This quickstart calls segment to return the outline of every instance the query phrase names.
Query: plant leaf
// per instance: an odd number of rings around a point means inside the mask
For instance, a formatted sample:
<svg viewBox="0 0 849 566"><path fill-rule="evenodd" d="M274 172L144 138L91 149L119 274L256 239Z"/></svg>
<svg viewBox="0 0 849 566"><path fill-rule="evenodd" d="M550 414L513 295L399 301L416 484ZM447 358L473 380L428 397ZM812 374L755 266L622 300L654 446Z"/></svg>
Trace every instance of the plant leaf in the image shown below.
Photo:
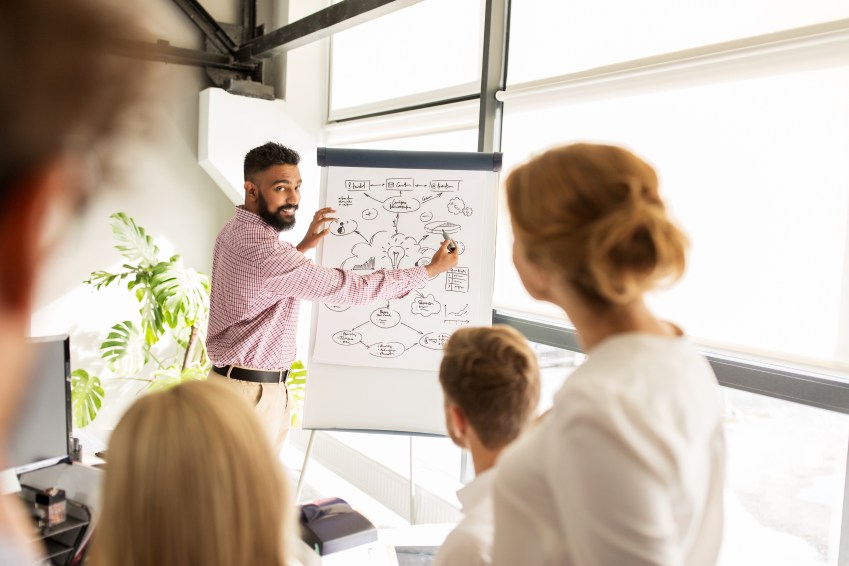
<svg viewBox="0 0 849 566"><path fill-rule="evenodd" d="M127 377L132 376L140 372L148 360L148 350L144 337L136 325L129 321L124 321L113 326L106 339L100 346L101 356L106 362L110 370L118 375Z"/></svg>
<svg viewBox="0 0 849 566"><path fill-rule="evenodd" d="M181 316L186 326L190 326L205 317L208 310L209 286L209 278L193 269L184 267L180 256L176 255L167 262L161 262L152 269L152 280L153 292L158 303L166 314L162 316L169 326L175 329Z"/></svg>
<svg viewBox="0 0 849 566"><path fill-rule="evenodd" d="M175 365L164 369L154 372L151 382L147 388L149 392L162 391L175 386L181 383L179 366Z"/></svg>
<svg viewBox="0 0 849 566"><path fill-rule="evenodd" d="M154 372L151 383L148 387L148 391L159 391L168 389L177 385L183 382L198 380L204 380L208 377L209 368L196 365L188 367L181 372L179 365L175 364L164 369Z"/></svg>
<svg viewBox="0 0 849 566"><path fill-rule="evenodd" d="M140 310L142 330L147 344L152 345L156 343L165 331L164 323L165 314L161 305L156 298L152 289L146 285L136 289L136 294L141 306Z"/></svg>
<svg viewBox="0 0 849 566"><path fill-rule="evenodd" d="M82 281L85 283L93 286L97 290L108 286L117 280L119 281L131 274L129 273L123 273L115 274L104 271L95 271L90 274L89 279Z"/></svg>
<svg viewBox="0 0 849 566"><path fill-rule="evenodd" d="M190 366L183 370L180 377L182 382L197 380L206 380L209 374L209 366L193 365L195 366Z"/></svg>
<svg viewBox="0 0 849 566"><path fill-rule="evenodd" d="M77 369L71 373L72 407L73 420L75 428L83 428L94 420L102 406L105 393L101 381L98 376L90 374L82 369Z"/></svg>
<svg viewBox="0 0 849 566"><path fill-rule="evenodd" d="M158 261L159 249L144 229L136 224L134 220L121 211L110 216L113 234L118 243L114 245L120 254L131 261L138 262L140 266L154 266Z"/></svg>
<svg viewBox="0 0 849 566"><path fill-rule="evenodd" d="M302 420L307 372L303 363L301 360L296 360L290 367L290 372L286 381L286 385L288 389L291 408L291 426L296 428L300 426Z"/></svg>

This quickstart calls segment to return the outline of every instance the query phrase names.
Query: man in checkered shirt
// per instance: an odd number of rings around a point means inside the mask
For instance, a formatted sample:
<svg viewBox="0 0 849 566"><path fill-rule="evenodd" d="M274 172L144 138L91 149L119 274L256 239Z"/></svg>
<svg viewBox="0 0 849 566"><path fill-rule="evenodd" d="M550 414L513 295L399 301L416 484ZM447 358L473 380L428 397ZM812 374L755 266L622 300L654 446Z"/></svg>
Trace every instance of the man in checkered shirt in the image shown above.
<svg viewBox="0 0 849 566"><path fill-rule="evenodd" d="M214 247L207 350L213 366L209 377L225 380L254 406L277 449L281 447L289 428L289 404L285 381L288 369L296 356L296 330L300 300L309 300L337 305L362 304L403 297L412 290L424 286L428 279L457 266L457 254L448 251L449 240L444 241L428 265L396 270L380 270L364 276L345 270L318 266L303 255L328 234L327 223L334 221L334 208L322 208L315 213L303 240L296 246L279 239L279 232L293 228L300 198L301 178L298 165L301 158L297 152L280 144L269 142L248 152L244 160L245 202L219 233Z"/></svg>

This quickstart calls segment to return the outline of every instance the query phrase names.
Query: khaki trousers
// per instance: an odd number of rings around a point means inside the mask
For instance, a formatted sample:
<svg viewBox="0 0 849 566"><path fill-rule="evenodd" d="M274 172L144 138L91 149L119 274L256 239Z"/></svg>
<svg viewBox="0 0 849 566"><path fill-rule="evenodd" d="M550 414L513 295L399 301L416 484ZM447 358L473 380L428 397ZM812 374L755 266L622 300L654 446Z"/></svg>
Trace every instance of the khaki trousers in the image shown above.
<svg viewBox="0 0 849 566"><path fill-rule="evenodd" d="M257 383L229 378L210 370L209 379L215 379L227 383L230 388L254 407L264 429L265 429L275 451L278 456L290 428L291 409L288 396L288 390L285 383Z"/></svg>

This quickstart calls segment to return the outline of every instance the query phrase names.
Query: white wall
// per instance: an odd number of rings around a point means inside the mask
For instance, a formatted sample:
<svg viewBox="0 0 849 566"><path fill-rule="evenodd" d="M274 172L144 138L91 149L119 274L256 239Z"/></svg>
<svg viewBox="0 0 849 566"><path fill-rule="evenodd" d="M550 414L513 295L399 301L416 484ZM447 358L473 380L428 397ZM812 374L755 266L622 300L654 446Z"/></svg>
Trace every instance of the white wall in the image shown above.
<svg viewBox="0 0 849 566"><path fill-rule="evenodd" d="M39 284L31 330L33 336L70 333L72 349L72 369L79 367L96 371L100 368L96 350L111 325L135 315L138 307L125 288L96 292L81 283L94 270L117 268L121 259L113 245L108 216L122 210L132 217L155 238L163 251L182 254L186 265L210 274L212 246L219 229L233 213L233 204L198 164L198 113L199 93L212 85L201 68L156 63L156 71L164 101L156 111L154 118L155 132L151 139L123 151L120 157L126 168L118 186L101 191L48 260ZM326 40L316 45L301 48L290 55L286 106L302 127L318 137L326 112ZM166 0L134 0L155 37L169 40L173 45L198 49L202 47L201 34L181 10ZM127 394L127 387L108 384L105 409L93 428L109 427L133 396ZM202 5L219 21L238 23L240 14L240 0L202 0ZM315 203L306 198L303 207L307 218ZM305 155L305 165L316 163L313 155ZM316 187L305 187L305 196L313 189L318 192ZM286 143L285 133L281 132L279 141ZM303 223L299 235L303 236Z"/></svg>

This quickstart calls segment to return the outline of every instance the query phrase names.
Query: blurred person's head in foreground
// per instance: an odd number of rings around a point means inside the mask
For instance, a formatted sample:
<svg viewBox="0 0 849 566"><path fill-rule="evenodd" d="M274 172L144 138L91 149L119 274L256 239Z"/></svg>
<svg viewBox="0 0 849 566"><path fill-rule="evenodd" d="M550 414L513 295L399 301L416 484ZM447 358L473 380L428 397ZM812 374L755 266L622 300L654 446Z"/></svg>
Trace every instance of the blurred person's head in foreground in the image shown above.
<svg viewBox="0 0 849 566"><path fill-rule="evenodd" d="M214 381L190 381L167 390L142 396L128 409L114 430L107 450L101 514L92 549L95 565L175 566L202 564L209 566L285 566L284 541L291 511L282 469L252 407L223 383Z"/></svg>
<svg viewBox="0 0 849 566"><path fill-rule="evenodd" d="M23 345L28 328L38 273L52 242L64 235L65 229L97 182L97 155L122 135L132 110L138 108L148 68L137 60L115 56L113 38L128 39L143 37L130 16L107 5L87 0L0 1L0 72L5 84L0 90L0 269L0 354L4 370L0 382L0 469L5 468L7 438L15 405L24 386L27 362Z"/></svg>

